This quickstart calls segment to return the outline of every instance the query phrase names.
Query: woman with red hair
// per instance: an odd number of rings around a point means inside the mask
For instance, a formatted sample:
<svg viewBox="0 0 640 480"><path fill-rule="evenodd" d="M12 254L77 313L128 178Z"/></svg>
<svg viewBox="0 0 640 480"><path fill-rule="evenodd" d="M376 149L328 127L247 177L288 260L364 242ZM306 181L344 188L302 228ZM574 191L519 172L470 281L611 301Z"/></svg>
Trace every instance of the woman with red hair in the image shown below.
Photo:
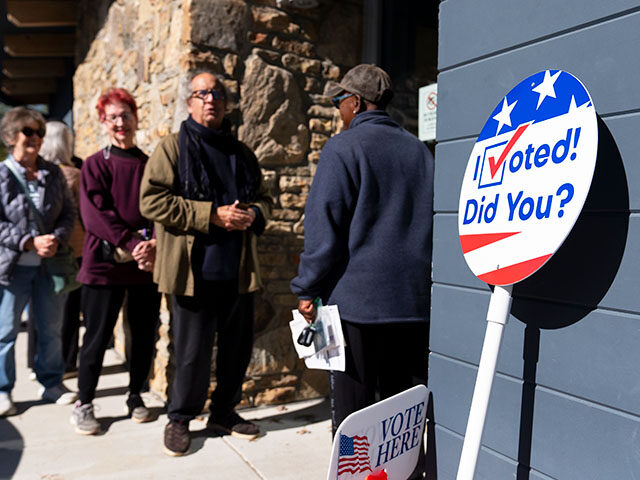
<svg viewBox="0 0 640 480"><path fill-rule="evenodd" d="M71 420L78 434L89 435L100 433L101 427L94 415L93 402L105 352L126 293L127 299L125 315L130 327L131 348L128 360L130 373L129 390L126 401L127 412L133 421L141 423L152 419L140 395L150 369L154 348L155 333L158 321L160 297L151 276L155 255L155 240L151 234L152 224L141 215L139 209L139 191L144 168L148 157L134 144L138 123L136 102L129 92L120 88L112 88L102 94L96 103L99 119L110 141L107 146L86 159L82 169L81 182L80 209L86 232L83 250L83 260L78 279L83 284L82 307L86 330L80 355L78 373L78 400L73 410Z"/></svg>

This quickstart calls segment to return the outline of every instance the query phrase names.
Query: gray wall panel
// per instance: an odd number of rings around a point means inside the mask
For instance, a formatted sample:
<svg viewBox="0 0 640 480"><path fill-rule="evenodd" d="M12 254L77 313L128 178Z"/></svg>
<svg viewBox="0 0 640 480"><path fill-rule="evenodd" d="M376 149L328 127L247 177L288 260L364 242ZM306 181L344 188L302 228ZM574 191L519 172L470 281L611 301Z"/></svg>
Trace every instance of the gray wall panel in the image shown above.
<svg viewBox="0 0 640 480"><path fill-rule="evenodd" d="M636 72L640 71L640 57L637 53L637 47L640 43L640 13L636 13L612 22L608 22L532 45L442 73L438 76L438 106L437 131L438 141L478 135L489 115L505 94L514 86L529 75L542 70L560 68L574 74L583 82L593 98L597 113L601 115L632 110L640 108L640 90L637 86Z"/></svg>
<svg viewBox="0 0 640 480"><path fill-rule="evenodd" d="M578 76L589 90L600 118L600 147L596 174L585 209L568 238L551 260L533 276L515 286L511 317L506 327L497 368L476 477L497 480L514 477L541 480L640 479L640 274L640 89L637 85L640 71L640 0L580 0L527 2L523 0L446 0L440 4L438 145L436 151L432 310L431 315L429 385L434 397L439 479L455 478L484 335L490 288L471 273L465 262L459 244L456 215L461 179L476 136L501 98L522 79L540 70L560 68ZM516 472L517 462L533 467L528 477Z"/></svg>
<svg viewBox="0 0 640 480"><path fill-rule="evenodd" d="M457 212L460 193L461 184L469 157L475 143L475 138L463 140L436 144L434 183L434 211L439 212L445 211L452 212Z"/></svg>
<svg viewBox="0 0 640 480"><path fill-rule="evenodd" d="M430 354L430 370L429 387L433 394L435 422L461 435L465 432L477 370L475 366L464 364L436 354ZM520 401L522 386L522 382L498 374L494 379L492 395L487 415L485 432L482 443L492 449L498 451L512 459L516 459L518 444L518 429L520 421Z"/></svg>
<svg viewBox="0 0 640 480"><path fill-rule="evenodd" d="M524 357L526 352L528 366L536 366L534 352L539 344L537 368L534 380L537 384L639 415L640 411L640 353L640 315L599 310L595 310L574 324L555 329L541 329L539 340L525 337L525 324L512 315L505 329L497 367L498 372L520 378L524 371ZM477 365L480 357L486 326L485 319L489 301L489 293L485 292L435 284L433 289L430 346L432 352ZM516 298L513 311L528 307L532 300ZM580 310L573 306L564 306L567 318L571 316L571 310Z"/></svg>
<svg viewBox="0 0 640 480"><path fill-rule="evenodd" d="M565 0L561 2L550 0L539 0L535 2L523 0L494 0L490 3L473 0L446 1L441 4L440 31L446 33L440 38L438 58L440 70L471 59L482 56L585 24L638 7L637 0L609 0L605 2L591 2L586 8L584 0ZM453 39L468 39L468 41L450 41Z"/></svg>
<svg viewBox="0 0 640 480"><path fill-rule="evenodd" d="M538 387L528 401L532 406L533 428L520 421L520 405L526 395L523 391L521 382L498 374L495 378L482 444L514 460L526 451L535 469L551 477L561 479L634 479L640 472L640 457L637 453L640 449L640 418L605 407L571 396ZM429 359L435 367L432 390L434 394L434 410L436 423L456 433L465 430L475 375L475 368L434 354ZM450 446L450 451L443 457L454 458L460 449ZM494 470L495 466L489 466L487 476L493 471L495 479L504 478Z"/></svg>
<svg viewBox="0 0 640 480"><path fill-rule="evenodd" d="M555 478L564 479L599 480L608 479L640 479L640 418L623 414L573 398L541 389L536 392L535 405L535 424L532 445L532 462L538 469Z"/></svg>
<svg viewBox="0 0 640 480"><path fill-rule="evenodd" d="M457 226L457 214L438 214L434 216L433 239L433 266L432 273L434 282L463 285L488 290L488 286L477 278L466 265L460 245Z"/></svg>
<svg viewBox="0 0 640 480"><path fill-rule="evenodd" d="M438 453L438 480L454 480L456 476L462 444L462 437L459 436L444 428L437 426L436 431L438 443L437 447ZM514 478L516 470L516 463L504 457L498 456L496 453L483 448L480 452L476 471L475 480L490 480ZM549 480L532 473L530 480Z"/></svg>

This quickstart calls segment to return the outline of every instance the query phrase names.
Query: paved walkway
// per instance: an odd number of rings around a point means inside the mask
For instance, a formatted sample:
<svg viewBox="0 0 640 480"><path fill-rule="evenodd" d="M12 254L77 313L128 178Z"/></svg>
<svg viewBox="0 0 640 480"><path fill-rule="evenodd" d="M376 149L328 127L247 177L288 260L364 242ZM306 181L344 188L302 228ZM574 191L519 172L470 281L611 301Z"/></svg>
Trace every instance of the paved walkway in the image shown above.
<svg viewBox="0 0 640 480"><path fill-rule="evenodd" d="M244 410L242 415L260 425L264 434L256 440L249 442L227 436L218 437L205 431L206 417L191 422L192 438L191 455L172 459L162 453L162 435L167 419L162 402L147 394L144 401L158 416L157 420L144 424L136 424L124 416L124 398L128 377L114 352L108 351L95 402L96 414L106 433L99 436L85 437L76 434L69 422L71 407L43 403L37 398L38 383L29 380L26 365L26 333L20 333L17 344L17 380L13 395L20 414L0 421L0 479L44 480L95 479L126 479L313 480L325 479L331 448L331 439L328 400L307 401L275 407ZM64 381L70 389L76 389L76 379Z"/></svg>

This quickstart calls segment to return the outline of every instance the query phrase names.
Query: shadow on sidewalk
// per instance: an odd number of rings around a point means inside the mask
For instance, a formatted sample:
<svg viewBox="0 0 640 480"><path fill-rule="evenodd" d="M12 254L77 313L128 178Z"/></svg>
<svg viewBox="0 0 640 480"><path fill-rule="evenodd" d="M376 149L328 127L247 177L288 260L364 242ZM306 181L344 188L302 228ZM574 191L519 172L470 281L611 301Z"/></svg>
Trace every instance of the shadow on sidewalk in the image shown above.
<svg viewBox="0 0 640 480"><path fill-rule="evenodd" d="M303 409L288 412L285 409L282 413L254 420L254 422L260 426L261 430L266 431L274 431L302 427L313 423L317 423L326 420L330 418L330 402L327 397L322 402Z"/></svg>
<svg viewBox="0 0 640 480"><path fill-rule="evenodd" d="M112 425L117 422L122 421L131 421L127 415L124 411L124 402L123 405L123 414L119 416L104 417L100 417L98 413L97 419L101 426L101 435L106 434ZM166 409L162 407L150 407L148 409L151 414L152 419L148 423L158 421L159 416L166 413Z"/></svg>
<svg viewBox="0 0 640 480"><path fill-rule="evenodd" d="M24 441L18 430L8 421L4 419L0 419L0 479L12 478L20 462L24 448Z"/></svg>

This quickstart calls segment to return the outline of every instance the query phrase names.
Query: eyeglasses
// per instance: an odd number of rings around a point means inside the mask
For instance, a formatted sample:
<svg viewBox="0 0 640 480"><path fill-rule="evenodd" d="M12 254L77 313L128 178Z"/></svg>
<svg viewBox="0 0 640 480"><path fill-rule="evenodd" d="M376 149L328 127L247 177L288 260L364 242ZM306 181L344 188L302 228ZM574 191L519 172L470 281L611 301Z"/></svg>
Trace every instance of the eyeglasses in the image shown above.
<svg viewBox="0 0 640 480"><path fill-rule="evenodd" d="M345 93L345 94L334 97L331 100L336 109L340 107L340 105L341 101L345 99L355 95L354 93Z"/></svg>
<svg viewBox="0 0 640 480"><path fill-rule="evenodd" d="M225 96L223 92L212 89L207 90L197 90L193 91L191 96L203 100L205 100L210 93L212 96L213 100L224 100Z"/></svg>
<svg viewBox="0 0 640 480"><path fill-rule="evenodd" d="M117 115L113 114L109 115L105 115L104 120L109 123L112 124L116 123L117 119L121 119L123 123L129 122L130 121L134 118L133 114L127 112L123 112L122 114Z"/></svg>
<svg viewBox="0 0 640 480"><path fill-rule="evenodd" d="M45 129L41 127L36 130L33 129L29 127L23 127L21 131L26 137L30 137L35 134L40 138L43 138L45 135Z"/></svg>

